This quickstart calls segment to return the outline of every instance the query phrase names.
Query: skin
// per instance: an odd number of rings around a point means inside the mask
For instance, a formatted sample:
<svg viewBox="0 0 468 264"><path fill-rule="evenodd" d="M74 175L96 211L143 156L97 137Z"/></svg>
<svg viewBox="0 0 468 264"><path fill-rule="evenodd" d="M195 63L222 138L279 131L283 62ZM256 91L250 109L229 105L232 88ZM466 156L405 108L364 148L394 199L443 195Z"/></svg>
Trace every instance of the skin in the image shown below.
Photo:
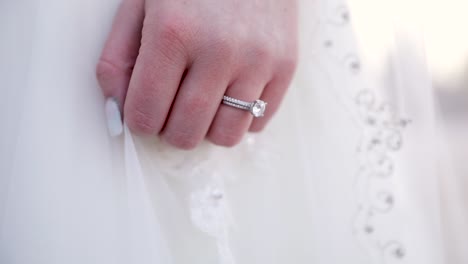
<svg viewBox="0 0 468 264"><path fill-rule="evenodd" d="M205 138L218 145L230 147L236 145L247 131L258 132L262 130L277 110L294 74L297 61L297 0L123 0L114 21L113 26L97 66L97 76L105 96L115 98L123 108L124 121L134 133L146 135L157 135L170 144L181 149L193 149ZM220 104L224 94L246 101L261 99L269 103L264 117L255 119L249 112Z"/></svg>

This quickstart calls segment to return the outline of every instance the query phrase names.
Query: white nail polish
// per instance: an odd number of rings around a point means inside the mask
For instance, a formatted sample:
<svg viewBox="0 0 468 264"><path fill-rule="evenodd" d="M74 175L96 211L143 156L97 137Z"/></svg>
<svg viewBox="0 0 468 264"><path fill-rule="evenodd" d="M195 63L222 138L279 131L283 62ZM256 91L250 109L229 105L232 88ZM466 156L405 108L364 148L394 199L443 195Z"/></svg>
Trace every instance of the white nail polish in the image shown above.
<svg viewBox="0 0 468 264"><path fill-rule="evenodd" d="M107 124L109 133L111 137L116 137L122 134L123 130L123 126L120 112L119 107L115 99L111 98L106 99L105 107L105 111L107 120Z"/></svg>

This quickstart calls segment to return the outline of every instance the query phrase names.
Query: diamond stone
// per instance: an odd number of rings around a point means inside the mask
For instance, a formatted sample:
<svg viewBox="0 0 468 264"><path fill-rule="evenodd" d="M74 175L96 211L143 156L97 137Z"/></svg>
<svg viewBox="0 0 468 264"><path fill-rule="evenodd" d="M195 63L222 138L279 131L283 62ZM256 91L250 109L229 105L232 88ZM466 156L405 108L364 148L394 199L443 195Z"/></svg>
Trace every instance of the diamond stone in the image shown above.
<svg viewBox="0 0 468 264"><path fill-rule="evenodd" d="M251 113L256 117L260 117L264 116L264 111L265 113L267 103L261 100L257 100L255 101L254 101L251 107Z"/></svg>

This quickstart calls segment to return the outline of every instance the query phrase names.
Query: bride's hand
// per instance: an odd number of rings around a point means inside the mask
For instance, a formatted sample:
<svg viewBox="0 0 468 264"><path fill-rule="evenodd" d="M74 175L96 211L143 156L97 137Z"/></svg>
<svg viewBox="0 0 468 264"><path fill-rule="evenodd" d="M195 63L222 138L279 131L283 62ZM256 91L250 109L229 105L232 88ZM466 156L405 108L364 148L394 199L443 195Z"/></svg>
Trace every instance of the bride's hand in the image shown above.
<svg viewBox="0 0 468 264"><path fill-rule="evenodd" d="M190 149L206 138L218 145L231 146L237 144L248 130L254 132L262 130L279 106L295 70L297 54L296 0L123 0L115 19L111 33L107 41L97 68L97 75L105 96L115 98L123 107L125 121L131 130L140 134L160 135L162 139L179 148ZM265 116L254 120L249 112L220 104L224 94L249 102L259 98L269 103Z"/></svg>

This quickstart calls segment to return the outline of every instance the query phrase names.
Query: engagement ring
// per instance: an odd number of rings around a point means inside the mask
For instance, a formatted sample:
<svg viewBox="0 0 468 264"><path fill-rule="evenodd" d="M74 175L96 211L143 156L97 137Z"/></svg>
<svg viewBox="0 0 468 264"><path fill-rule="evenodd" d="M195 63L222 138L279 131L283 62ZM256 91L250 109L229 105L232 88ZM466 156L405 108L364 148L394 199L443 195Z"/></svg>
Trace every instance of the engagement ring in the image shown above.
<svg viewBox="0 0 468 264"><path fill-rule="evenodd" d="M261 100L256 100L252 102L248 102L233 98L225 95L222 102L223 104L237 108L243 110L249 111L256 118L264 116L264 113L266 109L267 103Z"/></svg>

